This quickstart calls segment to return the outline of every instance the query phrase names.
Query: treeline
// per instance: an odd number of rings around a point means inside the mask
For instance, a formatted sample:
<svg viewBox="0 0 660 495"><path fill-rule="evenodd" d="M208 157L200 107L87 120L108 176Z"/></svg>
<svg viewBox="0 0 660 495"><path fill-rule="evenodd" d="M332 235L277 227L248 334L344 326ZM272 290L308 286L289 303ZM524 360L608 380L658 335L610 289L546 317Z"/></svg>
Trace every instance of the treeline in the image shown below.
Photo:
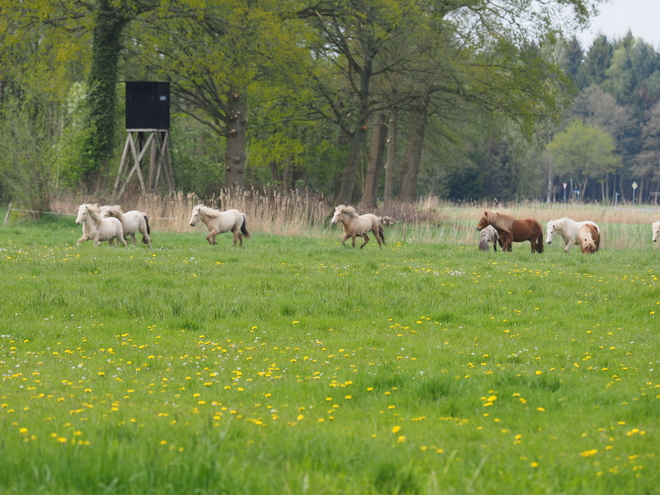
<svg viewBox="0 0 660 495"><path fill-rule="evenodd" d="M0 0L0 196L36 210L47 210L53 195L75 190L97 195L111 191L125 139L123 81L170 81L172 92L171 156L177 190L206 197L229 185L315 190L342 203L359 203L365 208L398 200L407 202L427 193L454 200L521 199L563 200L563 183L567 183L568 199L612 201L636 180L638 199L648 201L659 187L656 101L660 92L659 55L648 45L630 35L621 40L598 39L586 51L574 40L566 43L563 29L584 27L600 0L558 0L530 3L520 0L109 0Z"/></svg>

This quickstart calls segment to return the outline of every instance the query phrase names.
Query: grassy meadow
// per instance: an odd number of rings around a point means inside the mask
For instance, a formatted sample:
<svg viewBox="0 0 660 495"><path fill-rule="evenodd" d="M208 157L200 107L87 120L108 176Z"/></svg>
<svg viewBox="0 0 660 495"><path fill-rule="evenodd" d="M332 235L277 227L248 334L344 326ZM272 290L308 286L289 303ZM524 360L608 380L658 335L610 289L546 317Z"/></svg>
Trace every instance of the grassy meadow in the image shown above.
<svg viewBox="0 0 660 495"><path fill-rule="evenodd" d="M646 217L636 222L603 222L605 250L585 256L576 248L564 255L560 239L539 256L529 253L529 243L515 244L512 253L477 251L474 215L457 213L435 226L386 227L387 246L379 250L374 239L362 250L340 246L341 231L320 221L302 235L276 235L261 218L243 249L231 248L231 235L219 235L217 247L207 245L203 228L153 228L153 247L94 248L90 240L76 249L80 230L70 217L45 216L37 223L15 219L0 230L0 377L0 493L243 494L542 494L656 494L660 483L660 390L658 340L660 309L659 253L652 244ZM634 246L616 246L616 233L636 239Z"/></svg>

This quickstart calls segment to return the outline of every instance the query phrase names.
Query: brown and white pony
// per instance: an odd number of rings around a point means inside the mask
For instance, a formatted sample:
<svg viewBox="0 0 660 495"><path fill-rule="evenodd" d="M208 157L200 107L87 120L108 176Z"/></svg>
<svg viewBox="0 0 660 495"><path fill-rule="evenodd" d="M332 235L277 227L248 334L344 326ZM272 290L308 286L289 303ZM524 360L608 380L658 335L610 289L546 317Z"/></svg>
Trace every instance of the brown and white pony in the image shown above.
<svg viewBox="0 0 660 495"><path fill-rule="evenodd" d="M480 231L490 224L496 229L501 241L501 247L503 251L510 250L513 242L519 242L530 241L532 254L533 252L543 253L543 229L539 222L533 219L525 219L519 220L510 215L503 214L499 212L491 210L485 210L476 228Z"/></svg>
<svg viewBox="0 0 660 495"><path fill-rule="evenodd" d="M579 228L578 239L582 253L594 253L599 250L600 240L600 236L598 228L594 224L588 223Z"/></svg>
<svg viewBox="0 0 660 495"><path fill-rule="evenodd" d="M356 237L359 236L363 238L365 242L359 247L362 248L369 242L368 232L372 231L380 247L385 244L384 237L383 227L381 222L376 215L368 214L358 215L354 207L350 206L340 205L335 208L334 215L331 222L334 225L341 222L344 228L345 234L341 242L344 246L346 241L350 236L352 239L352 246L355 247L356 242Z"/></svg>

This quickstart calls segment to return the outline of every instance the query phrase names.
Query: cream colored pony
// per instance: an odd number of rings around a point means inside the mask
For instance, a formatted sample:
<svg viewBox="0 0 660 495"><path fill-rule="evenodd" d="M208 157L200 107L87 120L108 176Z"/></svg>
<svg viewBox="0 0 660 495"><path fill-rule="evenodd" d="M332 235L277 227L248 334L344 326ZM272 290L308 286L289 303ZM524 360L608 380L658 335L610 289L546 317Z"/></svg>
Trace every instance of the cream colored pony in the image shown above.
<svg viewBox="0 0 660 495"><path fill-rule="evenodd" d="M145 213L135 210L124 212L118 204L113 206L105 205L100 207L102 218L111 217L117 218L121 222L125 239L130 236L134 247L136 244L136 232L139 231L142 235L142 242L146 244L151 248L150 229L148 217Z"/></svg>
<svg viewBox="0 0 660 495"><path fill-rule="evenodd" d="M369 241L368 231L372 231L380 247L385 244L384 237L383 227L377 216L372 214L368 214L358 215L354 207L350 206L340 205L336 207L331 223L334 225L341 222L344 228L345 234L341 242L344 246L346 241L350 236L352 239L352 246L355 247L356 243L356 237L359 236L363 238L365 242L359 248L363 248Z"/></svg>
<svg viewBox="0 0 660 495"><path fill-rule="evenodd" d="M657 242L657 241L660 236L660 221L658 222L654 222L652 225L653 236L652 239L653 242Z"/></svg>
<svg viewBox="0 0 660 495"><path fill-rule="evenodd" d="M78 215L76 219L76 225L82 225L83 236L77 240L77 246L87 240L93 239L95 246L100 246L103 241L107 241L112 247L115 238L125 246L128 246L124 238L122 224L117 218L101 218L100 209L97 204L81 204L78 209Z"/></svg>
<svg viewBox="0 0 660 495"><path fill-rule="evenodd" d="M210 233L205 237L211 246L216 244L215 236L219 234L231 231L234 236L233 245L234 247L239 240L241 248L243 244L243 237L250 238L250 235L246 227L247 219L245 215L238 210L232 209L225 211L220 211L201 204L193 207L190 225L194 227L198 221L202 221L207 227Z"/></svg>
<svg viewBox="0 0 660 495"><path fill-rule="evenodd" d="M594 222L588 221L578 222L566 217L564 217L559 219L548 222L546 230L547 235L546 240L547 244L551 244L556 234L560 235L564 241L565 245L564 252L568 252L573 245L580 245L578 233L584 225L589 224L594 225L600 235L599 228Z"/></svg>

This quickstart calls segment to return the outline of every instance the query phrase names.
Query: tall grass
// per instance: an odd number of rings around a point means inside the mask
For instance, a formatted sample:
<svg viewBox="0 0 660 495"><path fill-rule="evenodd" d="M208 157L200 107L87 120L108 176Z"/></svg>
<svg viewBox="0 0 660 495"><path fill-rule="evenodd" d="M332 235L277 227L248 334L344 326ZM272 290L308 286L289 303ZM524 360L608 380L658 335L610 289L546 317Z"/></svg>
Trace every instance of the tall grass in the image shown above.
<svg viewBox="0 0 660 495"><path fill-rule="evenodd" d="M528 202L496 205L487 203L454 204L429 195L413 204L395 204L386 209L376 210L375 213L393 217L397 223L386 230L386 241L464 244L475 244L478 236L474 228L485 208L495 209L520 218L535 218L542 223L565 216L578 221L593 220L600 226L603 237L601 244L602 249L648 249L651 245L651 223L660 219L659 207L602 206L595 204L552 204ZM219 191L218 195L203 201L209 206L223 210L235 207L247 214L249 231L279 235L325 237L338 235L340 227L331 228L329 222L334 206L327 198L309 191L286 194L273 190L241 190L232 188ZM201 200L193 195L176 194L168 196L145 195L124 201L124 210L138 209L149 214L152 228L156 231L185 233L192 231L189 225L190 211ZM55 204L54 211L62 213L73 213L78 203L99 201L94 198L60 199ZM193 231L204 231L204 226L200 225Z"/></svg>

